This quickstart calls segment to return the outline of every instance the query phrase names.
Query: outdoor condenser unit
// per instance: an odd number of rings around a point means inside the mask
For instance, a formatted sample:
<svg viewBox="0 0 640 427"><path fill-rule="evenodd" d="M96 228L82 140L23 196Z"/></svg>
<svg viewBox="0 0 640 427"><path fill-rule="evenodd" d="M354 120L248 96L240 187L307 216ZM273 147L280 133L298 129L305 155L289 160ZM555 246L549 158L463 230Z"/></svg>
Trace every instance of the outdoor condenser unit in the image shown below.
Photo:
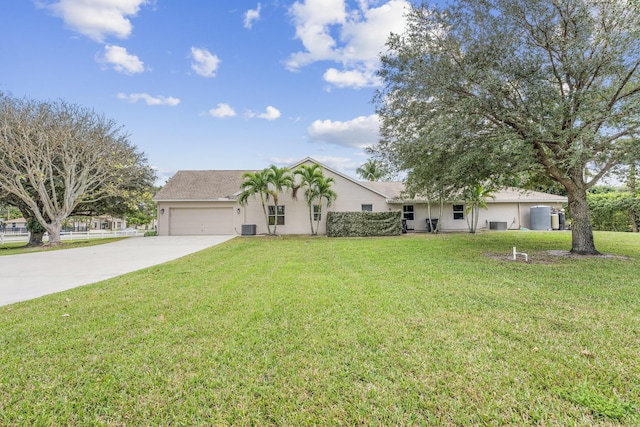
<svg viewBox="0 0 640 427"><path fill-rule="evenodd" d="M254 224L243 224L241 229L241 233L243 236L248 235L256 235L256 225Z"/></svg>

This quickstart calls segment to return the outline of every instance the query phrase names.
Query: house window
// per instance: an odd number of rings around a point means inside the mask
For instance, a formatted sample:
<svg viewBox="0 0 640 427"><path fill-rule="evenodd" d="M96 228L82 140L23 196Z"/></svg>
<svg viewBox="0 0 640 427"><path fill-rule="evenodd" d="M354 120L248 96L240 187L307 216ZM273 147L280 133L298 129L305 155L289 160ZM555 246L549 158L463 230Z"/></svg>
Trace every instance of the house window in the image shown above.
<svg viewBox="0 0 640 427"><path fill-rule="evenodd" d="M285 225L285 207L282 205L269 205L268 208L268 217L269 225Z"/></svg>
<svg viewBox="0 0 640 427"><path fill-rule="evenodd" d="M316 221L321 221L321 206L319 205L314 205L313 208L313 220Z"/></svg>
<svg viewBox="0 0 640 427"><path fill-rule="evenodd" d="M361 210L364 212L373 212L373 208L372 204L362 204L361 206Z"/></svg>
<svg viewBox="0 0 640 427"><path fill-rule="evenodd" d="M453 219L456 220L463 220L464 218L464 205L453 205Z"/></svg>
<svg viewBox="0 0 640 427"><path fill-rule="evenodd" d="M414 205L404 205L403 208L403 218L406 220L414 220Z"/></svg>

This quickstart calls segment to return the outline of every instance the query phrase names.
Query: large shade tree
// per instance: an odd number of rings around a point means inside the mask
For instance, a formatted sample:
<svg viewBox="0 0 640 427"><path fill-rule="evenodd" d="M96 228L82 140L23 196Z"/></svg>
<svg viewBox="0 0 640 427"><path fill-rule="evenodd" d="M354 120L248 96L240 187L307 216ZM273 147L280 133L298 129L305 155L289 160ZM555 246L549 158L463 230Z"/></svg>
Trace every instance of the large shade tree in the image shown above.
<svg viewBox="0 0 640 427"><path fill-rule="evenodd" d="M522 183L522 178L554 180L566 190L572 220L572 252L579 254L596 254L587 203L587 191L631 153L640 124L640 5L637 0L454 0L444 9L413 6L409 12L406 33L391 35L388 41L388 50L382 57L380 75L386 85L376 96L381 123L381 139L374 150L397 169L408 172L409 181L423 182L440 173L440 188L464 188L477 182Z"/></svg>
<svg viewBox="0 0 640 427"><path fill-rule="evenodd" d="M130 198L133 193L153 184L154 172L146 163L146 158L129 141L128 136L119 125L90 109L63 101L41 101L15 98L0 95L0 190L9 202L20 209L25 217L38 222L49 234L49 244L60 243L60 230L65 219L71 215L87 211L102 213L108 207Z"/></svg>

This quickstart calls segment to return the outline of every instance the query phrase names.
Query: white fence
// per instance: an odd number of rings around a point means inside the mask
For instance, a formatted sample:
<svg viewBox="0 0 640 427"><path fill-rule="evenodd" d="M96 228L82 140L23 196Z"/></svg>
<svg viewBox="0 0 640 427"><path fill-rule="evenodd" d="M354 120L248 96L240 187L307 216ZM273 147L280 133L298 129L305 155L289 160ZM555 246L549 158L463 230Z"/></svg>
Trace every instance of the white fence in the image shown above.
<svg viewBox="0 0 640 427"><path fill-rule="evenodd" d="M86 232L61 232L61 239L67 241L79 240L96 239L122 237L142 236L145 231L131 230L119 230L115 231L105 230L97 230ZM29 238L29 233L20 233L16 234L10 233L5 234L0 232L0 244L7 242L28 242ZM48 241L48 233L44 234L43 241Z"/></svg>

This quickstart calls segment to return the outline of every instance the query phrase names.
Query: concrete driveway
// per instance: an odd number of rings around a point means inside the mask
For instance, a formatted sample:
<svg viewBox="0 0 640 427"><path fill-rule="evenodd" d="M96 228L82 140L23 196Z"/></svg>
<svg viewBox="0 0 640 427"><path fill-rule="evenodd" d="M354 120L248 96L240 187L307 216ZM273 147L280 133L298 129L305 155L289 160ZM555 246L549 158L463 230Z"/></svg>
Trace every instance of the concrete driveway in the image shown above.
<svg viewBox="0 0 640 427"><path fill-rule="evenodd" d="M0 256L0 306L31 299L103 280L179 258L229 240L235 236L173 236L169 237L133 237L111 243L81 248L5 256Z"/></svg>

